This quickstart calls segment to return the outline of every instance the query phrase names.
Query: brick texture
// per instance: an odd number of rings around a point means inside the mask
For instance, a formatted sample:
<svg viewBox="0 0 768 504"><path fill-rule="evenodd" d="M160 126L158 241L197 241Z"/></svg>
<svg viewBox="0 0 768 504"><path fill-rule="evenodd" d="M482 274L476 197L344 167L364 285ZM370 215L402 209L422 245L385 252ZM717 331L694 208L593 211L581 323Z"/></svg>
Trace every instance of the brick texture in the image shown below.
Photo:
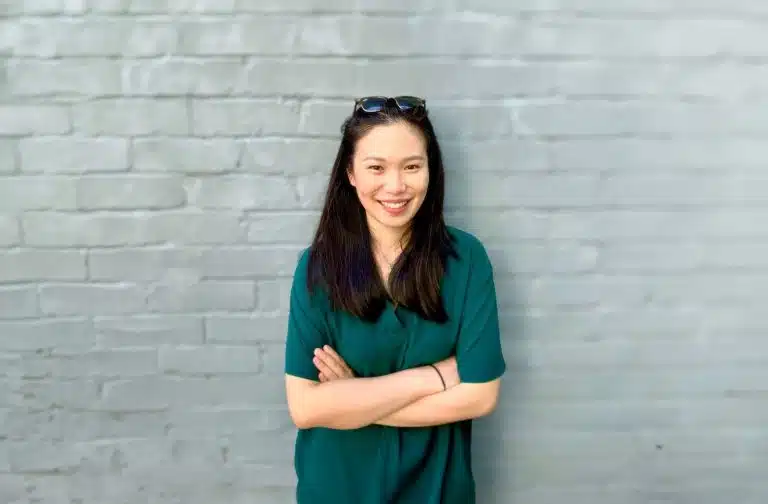
<svg viewBox="0 0 768 504"><path fill-rule="evenodd" d="M499 411L477 423L475 459L479 501L485 504L644 504L648 503L763 504L768 498L766 471L768 283L768 115L765 111L768 2L759 0L8 0L0 2L0 502L12 504L287 504L293 501L292 428L285 410L281 372L288 292L295 259L312 232L343 118L351 109L351 98L364 94L420 94L428 98L447 159L447 219L484 239L495 266L508 370Z"/></svg>

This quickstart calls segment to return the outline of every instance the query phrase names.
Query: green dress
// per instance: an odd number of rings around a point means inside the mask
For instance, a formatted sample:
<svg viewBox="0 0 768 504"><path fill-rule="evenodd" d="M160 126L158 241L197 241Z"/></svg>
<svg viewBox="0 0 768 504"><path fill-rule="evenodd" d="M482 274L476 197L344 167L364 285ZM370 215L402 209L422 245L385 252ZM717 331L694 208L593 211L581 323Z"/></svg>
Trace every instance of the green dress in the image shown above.
<svg viewBox="0 0 768 504"><path fill-rule="evenodd" d="M461 382L478 383L494 380L503 374L506 366L501 347L496 297L492 268L484 246L475 236L450 226L458 258L449 257L441 293L450 319L444 326L425 320L416 314L390 304L374 325L345 313L331 311L327 297L309 294L306 288L308 249L299 258L292 286L286 348L285 373L316 381L319 374L312 361L314 349L327 344L336 350L358 377L374 377L428 364L456 355ZM352 430L317 428L299 430L296 439L294 464L298 480L296 497L299 504L475 504L475 487L471 464L471 420L432 427L402 428L374 425Z"/></svg>

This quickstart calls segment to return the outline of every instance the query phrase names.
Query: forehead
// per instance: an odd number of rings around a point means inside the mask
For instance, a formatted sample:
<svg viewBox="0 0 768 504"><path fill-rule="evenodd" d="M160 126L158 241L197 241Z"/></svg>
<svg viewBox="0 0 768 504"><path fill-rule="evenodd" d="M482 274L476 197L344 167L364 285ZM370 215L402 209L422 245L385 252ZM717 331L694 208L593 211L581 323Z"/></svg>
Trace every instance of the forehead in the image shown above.
<svg viewBox="0 0 768 504"><path fill-rule="evenodd" d="M355 157L361 159L365 157L372 156L395 160L414 155L426 155L426 145L424 137L416 127L404 122L395 123L376 126L364 136L358 140L355 151Z"/></svg>

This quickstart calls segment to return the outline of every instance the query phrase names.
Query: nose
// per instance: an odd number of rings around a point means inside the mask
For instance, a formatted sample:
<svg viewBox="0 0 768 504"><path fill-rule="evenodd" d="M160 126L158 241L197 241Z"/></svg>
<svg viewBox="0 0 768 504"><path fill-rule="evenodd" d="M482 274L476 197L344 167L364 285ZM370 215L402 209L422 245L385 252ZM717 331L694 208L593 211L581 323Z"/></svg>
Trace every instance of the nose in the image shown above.
<svg viewBox="0 0 768 504"><path fill-rule="evenodd" d="M405 179L401 170L397 169L389 172L386 177L385 183L385 187L388 192L395 193L399 193L405 191L406 186L405 183Z"/></svg>

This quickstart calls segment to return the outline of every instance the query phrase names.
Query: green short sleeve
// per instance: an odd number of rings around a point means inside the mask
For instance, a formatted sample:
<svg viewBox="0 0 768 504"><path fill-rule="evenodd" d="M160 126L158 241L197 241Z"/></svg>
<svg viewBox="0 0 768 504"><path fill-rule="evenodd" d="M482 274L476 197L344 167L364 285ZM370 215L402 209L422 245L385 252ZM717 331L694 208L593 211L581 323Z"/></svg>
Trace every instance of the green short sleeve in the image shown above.
<svg viewBox="0 0 768 504"><path fill-rule="evenodd" d="M456 357L461 381L468 383L481 383L491 381L500 377L507 367L502 352L496 292L492 266L484 246L478 241L474 240L469 252L470 269L465 300L461 318Z"/></svg>
<svg viewBox="0 0 768 504"><path fill-rule="evenodd" d="M309 252L307 248L301 255L298 261L291 287L285 357L285 373L294 376L317 381L318 377L318 371L312 361L315 349L329 343L328 332L322 308L315 296L311 296L306 284Z"/></svg>

